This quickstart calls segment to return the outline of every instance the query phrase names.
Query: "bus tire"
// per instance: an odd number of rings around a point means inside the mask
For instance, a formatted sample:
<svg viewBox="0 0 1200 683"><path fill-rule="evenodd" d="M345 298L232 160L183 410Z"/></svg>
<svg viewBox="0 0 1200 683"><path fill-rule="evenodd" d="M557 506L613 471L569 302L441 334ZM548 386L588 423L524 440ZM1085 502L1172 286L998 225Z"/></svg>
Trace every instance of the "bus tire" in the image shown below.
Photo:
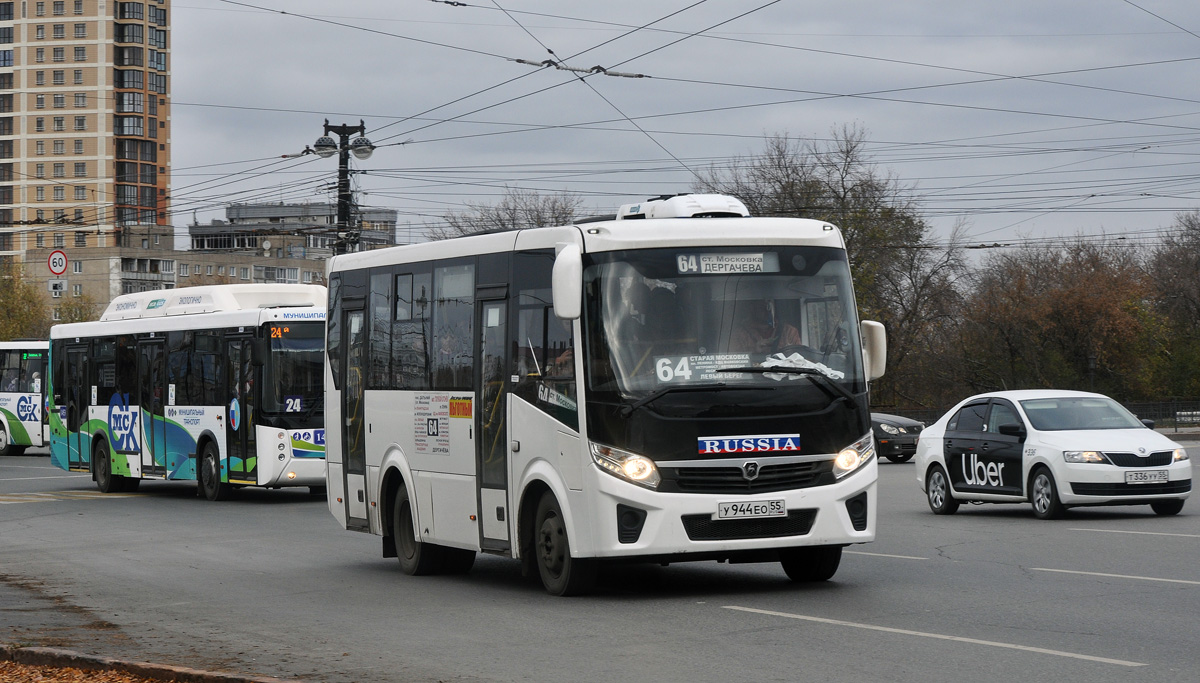
<svg viewBox="0 0 1200 683"><path fill-rule="evenodd" d="M476 558L476 552L469 550L457 548L443 547L442 550L443 557L441 571L447 574L463 574L468 572L472 568Z"/></svg>
<svg viewBox="0 0 1200 683"><path fill-rule="evenodd" d="M418 540L415 531L415 525L411 505L406 487L402 483L397 492L397 497L393 509L393 537L395 541L396 552L402 571L408 575L417 576L436 574L442 569L444 547Z"/></svg>
<svg viewBox="0 0 1200 683"><path fill-rule="evenodd" d="M833 577L839 567L842 550L842 546L812 546L785 549L780 551L780 562L787 576L794 582L817 582L826 581Z"/></svg>
<svg viewBox="0 0 1200 683"><path fill-rule="evenodd" d="M94 449L93 458L94 478L100 491L106 493L115 493L124 491L124 477L112 473L112 466L111 453L106 441L100 440Z"/></svg>
<svg viewBox="0 0 1200 683"><path fill-rule="evenodd" d="M10 440L7 431L4 427L0 426L0 456L21 456L24 452L26 447L13 445Z"/></svg>
<svg viewBox="0 0 1200 683"><path fill-rule="evenodd" d="M573 558L570 551L570 544L561 508L552 492L546 491L542 496L537 508L534 527L535 552L539 573L547 593L558 596L580 595L588 592L594 587L597 575L597 567L595 559Z"/></svg>
<svg viewBox="0 0 1200 683"><path fill-rule="evenodd" d="M202 451L199 465L198 480L199 491L208 501L220 501L228 498L232 490L232 486L226 482L221 482L220 460L219 453L213 441L207 441Z"/></svg>

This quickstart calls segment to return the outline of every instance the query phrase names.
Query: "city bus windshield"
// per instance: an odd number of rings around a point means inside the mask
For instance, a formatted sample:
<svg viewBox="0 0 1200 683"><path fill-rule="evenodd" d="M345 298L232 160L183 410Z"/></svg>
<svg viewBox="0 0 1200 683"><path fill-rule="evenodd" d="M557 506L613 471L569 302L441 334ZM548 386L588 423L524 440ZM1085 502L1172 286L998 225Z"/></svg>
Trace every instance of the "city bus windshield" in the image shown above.
<svg viewBox="0 0 1200 683"><path fill-rule="evenodd" d="M266 413L288 413L310 415L320 414L323 406L323 368L324 322L301 322L297 323L273 323L265 326L266 346L268 350L263 361L263 381L262 410Z"/></svg>
<svg viewBox="0 0 1200 683"><path fill-rule="evenodd" d="M588 254L585 264L586 310L584 323L588 349L587 375L590 388L601 392L614 391L641 404L664 392L701 390L707 387L763 388L809 386L834 396L865 389L852 287L845 252L831 247L765 247L687 247Z"/></svg>

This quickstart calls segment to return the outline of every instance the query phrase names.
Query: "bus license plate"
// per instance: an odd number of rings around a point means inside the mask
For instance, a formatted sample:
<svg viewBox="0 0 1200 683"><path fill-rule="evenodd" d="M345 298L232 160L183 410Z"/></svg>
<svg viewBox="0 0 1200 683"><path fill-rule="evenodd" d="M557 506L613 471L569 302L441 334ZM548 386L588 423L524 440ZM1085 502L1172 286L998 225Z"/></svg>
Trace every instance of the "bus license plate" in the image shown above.
<svg viewBox="0 0 1200 683"><path fill-rule="evenodd" d="M766 500L768 501L734 502L719 503L715 519L730 519L776 517L785 517L787 513L784 500Z"/></svg>
<svg viewBox="0 0 1200 683"><path fill-rule="evenodd" d="M1125 473L1125 479L1127 484L1136 484L1159 483L1168 481L1168 472L1165 470L1155 470L1151 471L1130 471Z"/></svg>

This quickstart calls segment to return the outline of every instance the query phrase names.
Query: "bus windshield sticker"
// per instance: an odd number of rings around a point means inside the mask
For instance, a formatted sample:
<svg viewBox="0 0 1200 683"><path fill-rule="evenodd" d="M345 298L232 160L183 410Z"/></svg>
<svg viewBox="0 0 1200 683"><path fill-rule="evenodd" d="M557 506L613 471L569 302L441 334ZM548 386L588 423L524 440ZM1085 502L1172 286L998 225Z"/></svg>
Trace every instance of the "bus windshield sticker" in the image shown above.
<svg viewBox="0 0 1200 683"><path fill-rule="evenodd" d="M557 391L544 383L540 383L538 387L538 401L572 411L577 411L577 402L567 395Z"/></svg>
<svg viewBox="0 0 1200 683"><path fill-rule="evenodd" d="M655 358L654 367L657 380L661 383L703 383L715 381L726 381L746 378L748 375L741 373L717 372L722 369L733 367L743 367L751 365L749 354L741 353L718 354L660 357Z"/></svg>
<svg viewBox="0 0 1200 683"><path fill-rule="evenodd" d="M471 418L473 414L472 411L472 399L468 398L452 398L449 402L449 417L454 418Z"/></svg>
<svg viewBox="0 0 1200 683"><path fill-rule="evenodd" d="M284 402L285 412L302 412L302 396L283 396Z"/></svg>
<svg viewBox="0 0 1200 683"><path fill-rule="evenodd" d="M778 272L778 255L774 253L730 253L728 254L680 254L676 257L678 272L684 274L718 275Z"/></svg>
<svg viewBox="0 0 1200 683"><path fill-rule="evenodd" d="M229 407L229 425L234 431L238 430L240 423L240 408L238 399L236 397L231 400Z"/></svg>
<svg viewBox="0 0 1200 683"><path fill-rule="evenodd" d="M799 434L770 434L766 435L749 435L714 437L698 437L698 453L704 455L739 453L756 453L789 452L801 450Z"/></svg>

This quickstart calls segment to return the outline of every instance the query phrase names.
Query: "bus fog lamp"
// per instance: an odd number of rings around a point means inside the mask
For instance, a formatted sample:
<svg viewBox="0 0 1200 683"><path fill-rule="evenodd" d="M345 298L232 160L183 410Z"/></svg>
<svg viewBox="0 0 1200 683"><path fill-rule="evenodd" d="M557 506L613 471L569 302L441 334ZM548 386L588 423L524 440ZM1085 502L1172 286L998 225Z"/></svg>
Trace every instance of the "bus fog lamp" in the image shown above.
<svg viewBox="0 0 1200 683"><path fill-rule="evenodd" d="M872 434L868 433L853 444L839 452L835 458L833 470L835 477L839 479L857 470L874 458L874 448Z"/></svg>
<svg viewBox="0 0 1200 683"><path fill-rule="evenodd" d="M294 480L297 476L295 472L288 472L286 477L290 480Z"/></svg>
<svg viewBox="0 0 1200 683"><path fill-rule="evenodd" d="M593 461L603 470L613 475L632 483L652 489L657 487L661 480L660 475L654 462L645 456L604 445L592 443L590 448Z"/></svg>

